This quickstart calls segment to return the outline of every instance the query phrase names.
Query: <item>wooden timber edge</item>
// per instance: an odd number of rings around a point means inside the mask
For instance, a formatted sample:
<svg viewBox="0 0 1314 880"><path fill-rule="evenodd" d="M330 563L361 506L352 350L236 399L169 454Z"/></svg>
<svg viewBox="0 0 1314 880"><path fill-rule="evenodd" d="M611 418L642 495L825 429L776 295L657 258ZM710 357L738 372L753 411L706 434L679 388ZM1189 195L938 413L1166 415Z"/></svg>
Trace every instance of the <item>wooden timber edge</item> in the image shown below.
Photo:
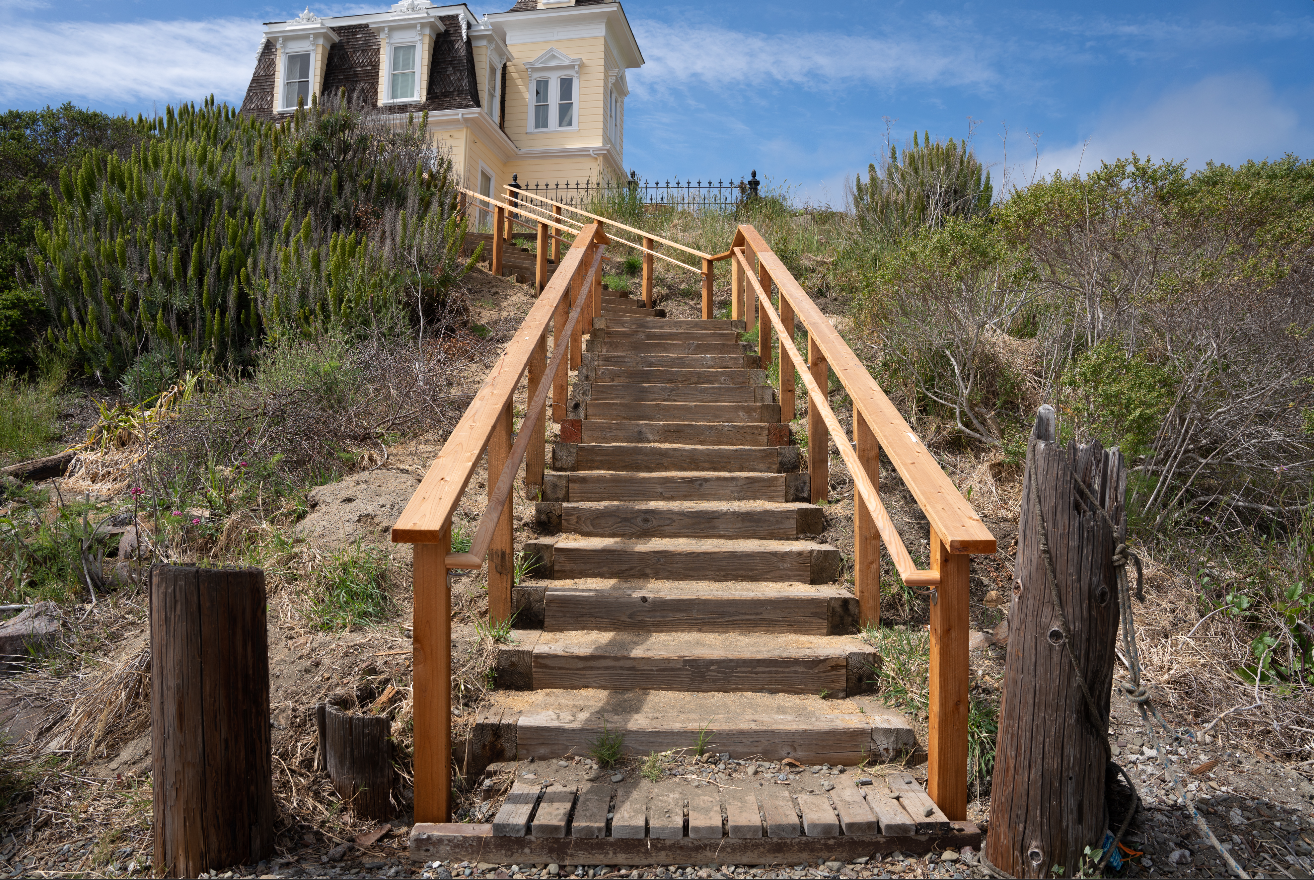
<svg viewBox="0 0 1314 880"><path fill-rule="evenodd" d="M844 861L896 852L919 855L970 846L979 849L984 835L974 823L958 822L945 834L733 839L728 838L698 839L685 837L677 839L549 838L494 836L492 824L442 824L416 823L409 838L409 856L416 861L453 860L499 864L549 863L579 865L621 865L632 866L710 863L748 865L797 864L802 860L837 860Z"/></svg>

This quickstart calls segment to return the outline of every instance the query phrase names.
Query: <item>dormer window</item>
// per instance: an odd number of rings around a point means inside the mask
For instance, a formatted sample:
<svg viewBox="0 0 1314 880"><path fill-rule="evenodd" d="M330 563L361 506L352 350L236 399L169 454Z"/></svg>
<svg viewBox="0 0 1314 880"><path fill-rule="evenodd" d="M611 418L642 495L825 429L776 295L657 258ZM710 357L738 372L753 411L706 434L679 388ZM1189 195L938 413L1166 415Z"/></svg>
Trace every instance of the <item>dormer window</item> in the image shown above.
<svg viewBox="0 0 1314 880"><path fill-rule="evenodd" d="M391 46L390 100L414 100L416 96L416 71L417 47L415 43Z"/></svg>
<svg viewBox="0 0 1314 880"><path fill-rule="evenodd" d="M310 94L311 60L311 53L306 52L285 55L284 99L283 106L290 109L298 106L299 102L303 104L309 104Z"/></svg>
<svg viewBox="0 0 1314 880"><path fill-rule="evenodd" d="M555 49L550 49L535 60L525 65L530 75L531 89L531 100L527 129L528 133L561 130L578 130L578 97L581 59L572 59Z"/></svg>

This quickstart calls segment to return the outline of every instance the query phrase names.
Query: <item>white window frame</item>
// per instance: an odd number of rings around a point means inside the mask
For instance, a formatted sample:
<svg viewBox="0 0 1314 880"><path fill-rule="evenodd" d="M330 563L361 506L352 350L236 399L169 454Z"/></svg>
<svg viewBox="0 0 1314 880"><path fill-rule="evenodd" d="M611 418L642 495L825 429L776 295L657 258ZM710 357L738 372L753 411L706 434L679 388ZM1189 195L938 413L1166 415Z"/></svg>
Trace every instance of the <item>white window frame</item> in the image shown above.
<svg viewBox="0 0 1314 880"><path fill-rule="evenodd" d="M477 222L479 232L491 231L495 216L493 209L488 207L487 203L477 200L479 207ZM478 168L481 176L487 175L490 181L489 193L483 193L480 186L477 191L496 200L498 191L496 182L497 178L494 172L482 160L478 160Z"/></svg>
<svg viewBox="0 0 1314 880"><path fill-rule="evenodd" d="M284 51L282 62L282 77L283 81L280 85L280 108L286 110L295 110L299 104L295 100L288 104L287 86L293 82L306 82L306 94L304 100L304 106L309 107L314 90L315 64L315 55L314 46L304 48L288 49ZM290 57L306 56L308 60L306 79L290 80Z"/></svg>
<svg viewBox="0 0 1314 880"><path fill-rule="evenodd" d="M389 97L382 104L407 104L419 102L421 58L423 45L420 40L408 40L389 41L386 46L387 52L386 83ZM408 97L399 98L392 96L395 50L407 46L414 46L414 54L412 71L415 78L412 95Z"/></svg>
<svg viewBox="0 0 1314 880"><path fill-rule="evenodd" d="M502 69L505 61L490 53L487 62L487 82L485 92L485 98L487 102L486 111L495 124L500 125L502 121L499 117L500 113L502 90Z"/></svg>
<svg viewBox="0 0 1314 880"><path fill-rule="evenodd" d="M554 48L550 48L537 59L525 65L529 75L526 127L526 134L579 131L581 109L581 59L569 58ZM537 80L548 79L548 126L541 128L535 126L536 107L541 106L535 103L537 98ZM573 79L572 98L572 125L560 126L561 82L565 78Z"/></svg>

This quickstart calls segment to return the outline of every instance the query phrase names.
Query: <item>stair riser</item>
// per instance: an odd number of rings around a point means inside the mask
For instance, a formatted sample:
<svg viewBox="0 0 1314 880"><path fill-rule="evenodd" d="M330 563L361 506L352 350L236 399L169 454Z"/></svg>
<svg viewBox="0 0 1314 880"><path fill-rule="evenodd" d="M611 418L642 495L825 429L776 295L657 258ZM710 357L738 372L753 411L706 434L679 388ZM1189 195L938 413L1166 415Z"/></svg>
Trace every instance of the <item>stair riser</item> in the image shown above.
<svg viewBox="0 0 1314 880"><path fill-rule="evenodd" d="M633 330L629 329L596 329L590 338L597 341L624 343L704 343L739 344L738 333L731 331L708 330L704 331Z"/></svg>
<svg viewBox="0 0 1314 880"><path fill-rule="evenodd" d="M745 332L745 321L736 321L717 319L702 320L698 319L664 319L659 321L624 317L599 317L594 319L593 327L600 330L617 329L629 329L645 331L679 332L726 331Z"/></svg>
<svg viewBox="0 0 1314 880"><path fill-rule="evenodd" d="M546 579L600 578L719 581L757 581L773 583L828 583L836 581L840 564L839 551L832 548L789 550L704 550L556 547L544 552L549 545L530 543L525 546L527 554L532 550L538 562L533 571L534 576Z"/></svg>
<svg viewBox="0 0 1314 880"><path fill-rule="evenodd" d="M582 361L586 369L627 368L631 369L710 370L760 370L760 358L754 354L730 355L674 355L583 352Z"/></svg>
<svg viewBox="0 0 1314 880"><path fill-rule="evenodd" d="M693 508L677 509L636 505L617 505L602 509L558 502L537 502L536 521L545 534L568 533L591 537L642 538L706 538L787 539L799 536L820 534L824 529L824 516L819 508L808 506L793 508L751 508L727 510Z"/></svg>
<svg viewBox="0 0 1314 880"><path fill-rule="evenodd" d="M583 419L593 420L661 422L758 423L780 422L779 404L720 404L674 403L589 402L584 405Z"/></svg>
<svg viewBox="0 0 1314 880"><path fill-rule="evenodd" d="M644 403L701 403L772 404L777 403L775 391L768 386L736 385L715 385L705 386L646 384L603 383L590 383L589 400L596 403L609 402Z"/></svg>
<svg viewBox="0 0 1314 880"><path fill-rule="evenodd" d="M647 384L662 387L680 386L721 387L766 387L766 374L763 370L724 369L650 369L609 366L601 366L585 372L580 380L591 382L595 390L603 386L612 384L635 385Z"/></svg>
<svg viewBox="0 0 1314 880"><path fill-rule="evenodd" d="M835 695L844 695L848 667L844 657L774 658L678 658L648 657L634 658L599 655L554 655L535 652L532 662L532 678L535 689L560 688L592 688L618 690L655 690L709 692L767 692L789 694L815 694L825 691Z"/></svg>
<svg viewBox="0 0 1314 880"><path fill-rule="evenodd" d="M742 356L747 350L737 342L726 343L695 341L665 342L638 342L607 340L594 343L591 339L586 349L592 353L632 356L657 355L703 355Z"/></svg>
<svg viewBox="0 0 1314 880"><path fill-rule="evenodd" d="M851 631L852 624L857 618L857 600L800 595L795 597L740 597L654 596L637 593L623 594L601 593L595 590L562 590L549 587L546 591L544 629L549 632L579 630L630 632L762 632L819 635L843 634Z"/></svg>
<svg viewBox="0 0 1314 880"><path fill-rule="evenodd" d="M730 473L792 473L799 469L799 452L797 447L758 447L712 448L704 447L660 448L644 445L602 445L557 443L553 451L553 469L560 471L614 471L637 472L707 471Z"/></svg>
<svg viewBox="0 0 1314 880"><path fill-rule="evenodd" d="M708 424L692 422L674 423L590 420L581 422L581 443L651 443L685 445L722 446L780 446L790 444L788 426L772 423L746 424Z"/></svg>
<svg viewBox="0 0 1314 880"><path fill-rule="evenodd" d="M809 486L807 473L765 474L719 474L691 476L659 473L623 473L577 472L575 473L545 473L541 500L552 502L627 501L749 501L794 502L808 500Z"/></svg>
<svg viewBox="0 0 1314 880"><path fill-rule="evenodd" d="M741 730L719 729L711 733L717 753L729 753L735 760L758 756L767 761L778 761L791 758L803 764L857 765L868 759L872 749L871 731L865 726L857 726L811 730L775 729L763 725ZM602 721L569 727L558 726L550 716L521 717L516 729L516 751L502 760L526 759L555 760L564 755L586 754L595 746L603 732ZM623 753L629 755L646 756L654 752L695 748L700 732L698 728L674 728L655 725L638 729L624 727ZM608 731L615 733L617 726L608 725Z"/></svg>

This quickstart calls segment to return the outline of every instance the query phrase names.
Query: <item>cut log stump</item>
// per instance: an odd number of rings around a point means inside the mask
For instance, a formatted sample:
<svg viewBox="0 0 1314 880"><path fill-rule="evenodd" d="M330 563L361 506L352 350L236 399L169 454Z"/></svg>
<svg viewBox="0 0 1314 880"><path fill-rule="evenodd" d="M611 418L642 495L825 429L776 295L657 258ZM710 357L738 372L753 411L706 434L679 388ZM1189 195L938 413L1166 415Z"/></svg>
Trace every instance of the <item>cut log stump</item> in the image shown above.
<svg viewBox="0 0 1314 880"><path fill-rule="evenodd" d="M315 707L320 747L318 768L327 771L335 790L359 818L379 821L390 819L393 814L390 794L393 780L389 734L390 723L387 717L346 713L327 703L320 703Z"/></svg>

